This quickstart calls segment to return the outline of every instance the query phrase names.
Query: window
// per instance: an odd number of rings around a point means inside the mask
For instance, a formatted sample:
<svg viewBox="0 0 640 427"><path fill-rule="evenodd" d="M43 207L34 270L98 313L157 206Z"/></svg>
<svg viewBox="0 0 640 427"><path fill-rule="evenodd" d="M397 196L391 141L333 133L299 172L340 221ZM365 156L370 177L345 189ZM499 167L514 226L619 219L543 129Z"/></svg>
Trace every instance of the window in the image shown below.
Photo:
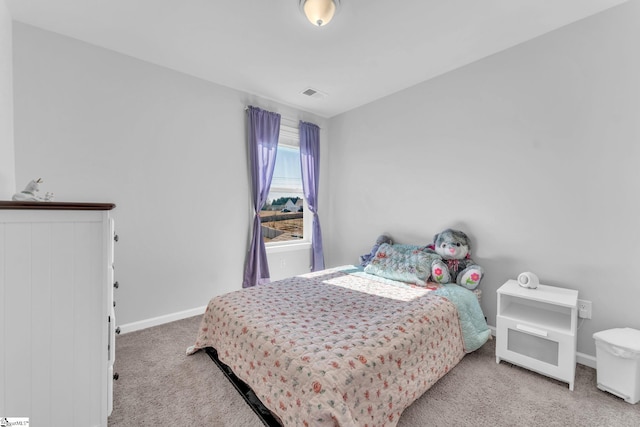
<svg viewBox="0 0 640 427"><path fill-rule="evenodd" d="M305 231L310 227L305 227L306 205L304 200L301 173L299 141L299 133L297 128L292 127L281 124L279 136L277 157L269 195L266 202L261 211L262 232L264 241L267 246L275 246L295 242L307 241Z"/></svg>

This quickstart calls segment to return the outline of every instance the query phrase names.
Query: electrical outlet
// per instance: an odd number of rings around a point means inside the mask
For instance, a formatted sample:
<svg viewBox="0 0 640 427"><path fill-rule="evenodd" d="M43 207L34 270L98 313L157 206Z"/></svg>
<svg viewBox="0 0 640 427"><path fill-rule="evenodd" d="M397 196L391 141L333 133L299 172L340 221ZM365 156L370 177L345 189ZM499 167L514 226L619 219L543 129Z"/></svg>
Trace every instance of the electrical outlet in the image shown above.
<svg viewBox="0 0 640 427"><path fill-rule="evenodd" d="M580 300L579 298L578 303L578 316L579 318L590 319L592 318L592 302L587 300Z"/></svg>

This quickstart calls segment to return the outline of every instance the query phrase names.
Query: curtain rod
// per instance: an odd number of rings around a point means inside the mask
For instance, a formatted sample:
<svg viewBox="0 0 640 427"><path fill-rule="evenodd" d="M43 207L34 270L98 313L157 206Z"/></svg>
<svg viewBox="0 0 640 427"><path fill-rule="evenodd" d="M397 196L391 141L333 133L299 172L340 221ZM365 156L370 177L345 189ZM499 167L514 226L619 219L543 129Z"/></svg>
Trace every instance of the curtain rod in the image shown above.
<svg viewBox="0 0 640 427"><path fill-rule="evenodd" d="M305 120L298 119L294 119L287 117L286 117L281 114L281 121L286 121L295 125L294 127L298 125L299 121L303 121L306 122ZM249 106L245 106L244 110L245 112L249 110ZM321 129L320 126L316 125L317 126ZM256 107L254 108L258 108L260 107ZM312 122L307 122L309 123L311 123Z"/></svg>

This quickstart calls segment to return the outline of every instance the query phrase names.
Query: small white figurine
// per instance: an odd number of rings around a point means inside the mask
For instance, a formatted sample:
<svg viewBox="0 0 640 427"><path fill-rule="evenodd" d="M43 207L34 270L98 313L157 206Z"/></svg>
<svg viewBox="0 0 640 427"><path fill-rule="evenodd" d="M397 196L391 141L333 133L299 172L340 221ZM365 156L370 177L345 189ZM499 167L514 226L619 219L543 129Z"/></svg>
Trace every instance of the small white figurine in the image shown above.
<svg viewBox="0 0 640 427"><path fill-rule="evenodd" d="M44 197L41 197L36 194L39 190L39 184L43 182L41 178L36 179L38 180L31 180L24 190L20 192L13 195L12 200L17 201L34 201L47 202L53 200L53 193L47 192Z"/></svg>

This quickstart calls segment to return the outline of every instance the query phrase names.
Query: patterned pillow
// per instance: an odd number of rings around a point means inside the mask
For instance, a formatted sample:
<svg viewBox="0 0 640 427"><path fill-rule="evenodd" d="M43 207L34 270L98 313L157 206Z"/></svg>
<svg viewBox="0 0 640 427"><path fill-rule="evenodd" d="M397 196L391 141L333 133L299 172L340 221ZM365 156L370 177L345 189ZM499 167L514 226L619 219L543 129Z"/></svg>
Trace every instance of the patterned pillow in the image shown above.
<svg viewBox="0 0 640 427"><path fill-rule="evenodd" d="M431 273L431 264L436 259L441 259L439 255L422 251L422 247L411 245L405 245L397 244L391 245L384 243L379 248L374 257L364 270L367 273L393 280L416 284L424 287Z"/></svg>

